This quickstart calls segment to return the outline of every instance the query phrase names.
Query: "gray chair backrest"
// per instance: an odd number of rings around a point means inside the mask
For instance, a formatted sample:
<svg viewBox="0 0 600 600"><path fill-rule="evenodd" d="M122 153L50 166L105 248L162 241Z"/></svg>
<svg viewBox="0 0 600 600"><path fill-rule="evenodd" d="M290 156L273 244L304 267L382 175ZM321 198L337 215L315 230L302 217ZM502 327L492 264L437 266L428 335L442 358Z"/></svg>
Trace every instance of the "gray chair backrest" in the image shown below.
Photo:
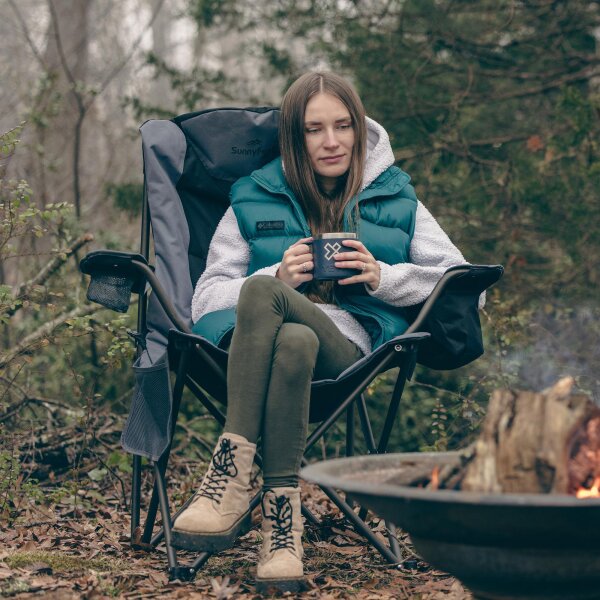
<svg viewBox="0 0 600 600"><path fill-rule="evenodd" d="M141 126L146 193L150 211L154 245L156 274L182 319L191 326L191 301L195 284L205 268L210 241L219 222L229 205L229 190L235 181L267 163L278 155L278 132L279 108L219 108L183 115L171 120L149 120ZM165 349L167 332L172 326L157 300L150 297L147 318L148 333L146 339L150 356L159 357Z"/></svg>

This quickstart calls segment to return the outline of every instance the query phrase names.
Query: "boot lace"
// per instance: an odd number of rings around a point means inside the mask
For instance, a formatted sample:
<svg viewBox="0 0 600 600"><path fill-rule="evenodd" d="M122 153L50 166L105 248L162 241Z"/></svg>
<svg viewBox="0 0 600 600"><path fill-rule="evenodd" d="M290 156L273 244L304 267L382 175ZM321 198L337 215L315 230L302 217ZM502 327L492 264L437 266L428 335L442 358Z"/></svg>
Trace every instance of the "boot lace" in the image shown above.
<svg viewBox="0 0 600 600"><path fill-rule="evenodd" d="M265 495L262 500L263 516L273 522L272 544L271 551L274 551L287 548L293 550L294 548L292 529L292 507L289 499L284 495L276 496L268 500L271 509L271 514L267 514L264 505Z"/></svg>
<svg viewBox="0 0 600 600"><path fill-rule="evenodd" d="M237 476L238 470L234 462L235 456L234 452L238 446L232 445L229 439L223 438L217 452L213 455L211 467L207 475L201 488L198 492L198 497L205 497L215 501L219 504L229 478L233 478Z"/></svg>

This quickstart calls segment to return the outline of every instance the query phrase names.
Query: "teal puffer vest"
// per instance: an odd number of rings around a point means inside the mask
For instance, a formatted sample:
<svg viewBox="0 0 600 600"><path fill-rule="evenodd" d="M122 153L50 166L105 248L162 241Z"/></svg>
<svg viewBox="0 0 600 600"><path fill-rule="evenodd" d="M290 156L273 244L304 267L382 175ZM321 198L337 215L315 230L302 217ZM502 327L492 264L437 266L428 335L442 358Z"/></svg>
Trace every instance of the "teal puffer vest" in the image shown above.
<svg viewBox="0 0 600 600"><path fill-rule="evenodd" d="M231 204L237 219L241 234L249 245L251 258L246 275L279 262L285 250L300 238L310 236L311 232L302 210L286 182L281 165L281 159L277 158L266 166L239 180L231 189ZM396 167L390 167L358 195L345 209L346 227L357 201L360 210L359 237L376 259L389 264L408 262L410 245L414 231L417 199L408 174ZM405 331L408 326L404 309L392 306L368 294L363 284L348 286L336 286L336 297L338 305L352 313L370 335L373 349ZM194 325L193 331L217 345L235 325L235 309L225 309L206 314Z"/></svg>

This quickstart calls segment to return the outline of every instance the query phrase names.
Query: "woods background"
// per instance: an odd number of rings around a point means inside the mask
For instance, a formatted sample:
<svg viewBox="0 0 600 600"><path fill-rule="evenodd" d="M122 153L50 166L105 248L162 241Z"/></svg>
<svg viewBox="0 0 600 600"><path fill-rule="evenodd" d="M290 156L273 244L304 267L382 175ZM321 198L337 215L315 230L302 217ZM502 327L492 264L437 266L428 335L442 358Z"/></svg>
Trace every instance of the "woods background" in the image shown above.
<svg viewBox="0 0 600 600"><path fill-rule="evenodd" d="M135 305L122 317L85 301L86 280L76 268L83 254L94 248L137 250L143 181L138 127L144 120L217 106L277 105L287 84L305 69L331 68L354 80L369 115L387 127L399 165L410 174L419 196L471 263L504 264L507 275L490 293L482 315L487 355L473 364L451 373L419 369L404 396L399 425L389 446L395 450L442 450L465 446L477 431L491 390L498 387L542 388L566 373L574 376L581 390L600 400L600 295L600 6L593 0L270 0L260 3L247 0L0 0L0 131L2 135L0 171L0 524L48 518L51 510L72 514L99 505L125 507L130 460L119 449L118 439L131 396L133 348L126 331L136 327ZM184 405L176 452L190 462L182 472L189 482L212 447L215 428L191 401ZM333 431L314 456L335 456L341 447L342 431ZM374 415L389 379L381 377L369 392Z"/></svg>

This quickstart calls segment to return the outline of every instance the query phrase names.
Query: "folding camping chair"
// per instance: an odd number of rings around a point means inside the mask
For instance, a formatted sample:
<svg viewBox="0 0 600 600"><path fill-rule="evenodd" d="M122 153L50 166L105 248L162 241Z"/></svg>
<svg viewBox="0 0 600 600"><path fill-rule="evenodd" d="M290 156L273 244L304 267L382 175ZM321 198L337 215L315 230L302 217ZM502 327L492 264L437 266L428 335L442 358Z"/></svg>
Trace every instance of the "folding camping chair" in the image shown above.
<svg viewBox="0 0 600 600"><path fill-rule="evenodd" d="M202 552L190 565L181 566L171 542L171 525L179 512L171 516L166 490L165 475L184 386L188 388L221 426L226 420L219 405L226 402L227 352L192 333L191 300L196 281L205 268L209 245L217 225L228 206L229 189L234 181L267 163L278 154L277 129L279 110L272 108L224 108L186 114L171 120L150 120L141 126L144 163L144 190L140 254L103 250L92 252L81 261L81 270L91 276L87 298L119 312L127 312L132 292L139 294L137 332L131 332L137 347L137 359L133 366L136 382L129 416L121 440L124 449L133 455L131 510L131 538L134 545L151 549L165 539L170 578L190 580L210 555ZM417 361L435 368L455 368L473 360L483 352L477 307L478 295L501 277L503 267L466 265L449 269L423 306L413 308L414 321L406 333L386 343L342 373L337 379L312 382L310 423L319 423L307 440L308 451L345 412L346 416L346 454L354 453L355 413L357 409L362 433L369 453L385 453L405 383L411 376ZM375 441L363 392L377 375L398 366L399 371L379 440ZM391 563L399 563L400 551L392 523L388 525L389 545L381 541L365 523L366 510L357 513L333 489L322 489L355 528ZM140 527L141 457L146 457L153 467L154 483L144 526ZM316 524L319 520L303 505L304 518ZM156 265L149 266L151 229ZM157 533L154 528L159 507L163 525ZM170 371L177 373L171 384Z"/></svg>

